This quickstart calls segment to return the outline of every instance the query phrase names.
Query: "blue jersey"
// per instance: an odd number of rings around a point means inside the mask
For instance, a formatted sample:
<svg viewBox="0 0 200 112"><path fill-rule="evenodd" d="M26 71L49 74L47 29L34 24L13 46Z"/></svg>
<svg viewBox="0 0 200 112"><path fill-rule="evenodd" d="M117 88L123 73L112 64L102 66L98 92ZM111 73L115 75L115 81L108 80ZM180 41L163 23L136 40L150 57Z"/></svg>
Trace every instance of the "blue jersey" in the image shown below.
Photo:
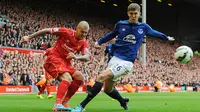
<svg viewBox="0 0 200 112"><path fill-rule="evenodd" d="M138 50L143 40L145 35L147 35L159 37L165 40L169 40L168 39L166 35L162 33L152 29L148 24L138 22L137 24L132 24L127 20L123 21L119 21L116 25L112 32L109 33L104 36L97 41L99 45L100 45L116 37L115 45L114 56L115 56L123 60L134 62L137 56Z"/></svg>

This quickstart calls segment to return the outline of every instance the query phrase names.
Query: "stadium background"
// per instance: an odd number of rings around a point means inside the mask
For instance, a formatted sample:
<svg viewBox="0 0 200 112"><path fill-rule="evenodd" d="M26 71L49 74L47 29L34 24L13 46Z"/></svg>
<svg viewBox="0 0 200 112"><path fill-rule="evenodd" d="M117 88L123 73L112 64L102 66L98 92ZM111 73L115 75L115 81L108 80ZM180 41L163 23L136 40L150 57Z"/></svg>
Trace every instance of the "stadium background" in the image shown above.
<svg viewBox="0 0 200 112"><path fill-rule="evenodd" d="M33 40L26 44L21 44L19 41L22 36L27 35L46 27L65 27L74 28L80 20L84 20L88 21L91 27L88 37L91 52L96 59L86 63L78 62L74 61L74 66L81 70L86 77L85 84L92 78L96 78L98 74L104 67L101 59L104 58L104 49L97 50L93 48L94 42L100 37L111 30L116 22L121 19L127 19L126 12L126 8L130 1L136 2L140 4L141 0L101 0L106 2L103 3L99 0L0 0L0 22L6 22L5 28L0 29L0 112L50 112L56 98L45 100L36 99L35 93L38 89L33 85L40 80L40 76L44 74L43 67L43 54L44 50L52 46L56 39L56 36L45 35ZM131 101L128 105L132 108L126 112L175 112L179 111L184 112L200 112L199 104L200 96L199 92L190 92L198 89L200 85L200 53L200 42L199 23L200 18L199 14L200 4L199 0L147 0L147 21L153 28L176 38L176 43L170 43L158 39L154 40L147 37L147 64L146 69L142 66L140 52L134 66L134 72L129 75L119 79L117 85L117 89L124 92L123 85L130 84L133 88L140 90L133 93L122 93L123 96L129 97ZM122 112L122 109L117 102L103 94L99 94L86 108L87 112ZM187 45L191 47L196 51L192 62L186 65L180 65L172 58L176 48L181 45ZM71 107L75 107L85 96L85 94L76 94L69 102ZM163 84L162 92L153 93L153 86L157 80L161 80ZM175 84L177 92L167 92L169 84ZM57 81L54 81L52 91L56 92ZM82 92L85 88L82 87L77 91ZM173 6L168 6L169 2ZM119 6L113 6L113 3ZM28 94L33 92L35 94Z"/></svg>
<svg viewBox="0 0 200 112"><path fill-rule="evenodd" d="M1 30L1 36L0 43L1 47L0 74L2 83L0 85L34 85L44 73L42 66L42 54L30 52L28 55L23 53L17 48L37 50L44 50L52 46L57 37L48 35L39 37L26 44L21 44L19 41L22 36L30 34L40 29L47 27L69 27L75 29L76 24L81 20L85 20L89 22L91 26L91 29L88 38L92 54L95 56L96 60L93 60L87 63L78 62L74 61L74 65L86 75L86 83L92 78L96 78L99 72L106 67L102 64L101 60L103 56L103 49L99 50L95 50L93 47L94 42L100 37L111 30L114 25L118 20L127 18L126 13L126 8L130 1L110 0L104 0L104 2L97 0L51 0L47 1L31 0L28 1L24 0L18 0L14 1L8 0L1 0L1 21L6 23L6 27ZM155 29L165 33L176 38L176 43L169 43L158 39L154 41L150 38L147 39L147 58L148 64L145 71L140 61L141 55L140 53L134 67L135 71L130 75L119 79L118 86L124 85L129 83L133 86L153 86L157 80L162 80L165 86L172 84L179 86L188 86L197 87L199 86L200 60L198 55L195 56L192 62L187 65L180 65L175 61L173 59L173 54L176 48L181 45L187 45L193 48L194 51L199 51L200 40L199 27L199 16L197 13L200 7L199 2L192 2L188 0L161 0L162 2L155 0L147 0L147 23L151 25ZM10 51L7 47L14 47L15 51ZM133 2L141 3L141 0L136 0ZM168 2L173 5L169 7ZM114 3L119 6L113 6ZM56 80L54 85L56 85Z"/></svg>

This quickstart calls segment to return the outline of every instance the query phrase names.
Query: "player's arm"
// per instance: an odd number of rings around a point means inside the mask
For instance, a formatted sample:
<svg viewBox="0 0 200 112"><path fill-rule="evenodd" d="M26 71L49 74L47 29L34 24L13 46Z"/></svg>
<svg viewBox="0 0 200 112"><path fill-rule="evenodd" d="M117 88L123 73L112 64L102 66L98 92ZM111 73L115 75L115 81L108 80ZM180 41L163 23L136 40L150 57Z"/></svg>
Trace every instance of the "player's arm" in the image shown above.
<svg viewBox="0 0 200 112"><path fill-rule="evenodd" d="M89 61L91 59L91 55L89 54L84 54L80 56L75 55L74 53L70 52L68 55L67 59L73 58L72 59L83 61Z"/></svg>
<svg viewBox="0 0 200 112"><path fill-rule="evenodd" d="M89 46L87 41L85 41L82 47L81 52L82 55L81 56L77 56L76 59L82 61L88 61L93 58L92 57L92 56L90 52L89 51Z"/></svg>
<svg viewBox="0 0 200 112"><path fill-rule="evenodd" d="M41 30L40 30L28 36L26 36L22 37L21 42L29 41L30 40L38 36L46 34L50 34L52 32L52 28L46 28Z"/></svg>
<svg viewBox="0 0 200 112"><path fill-rule="evenodd" d="M81 49L81 54L83 55L78 56L73 53L69 53L67 58L71 58L82 61L89 61L92 57L91 53L89 52L88 43L85 41Z"/></svg>
<svg viewBox="0 0 200 112"><path fill-rule="evenodd" d="M28 36L26 36L22 37L21 42L29 41L30 40L38 36L46 34L50 34L59 36L63 34L67 34L67 30L69 29L65 28L46 28L41 30L40 30Z"/></svg>
<svg viewBox="0 0 200 112"><path fill-rule="evenodd" d="M165 40L173 41L176 40L172 37L168 36L163 33L160 32L153 29L147 24L145 24L147 33L147 35L152 36L159 37Z"/></svg>
<svg viewBox="0 0 200 112"><path fill-rule="evenodd" d="M119 23L117 23L114 28L113 31L107 34L103 37L98 40L95 44L96 45L100 45L109 41L116 37L119 33L118 31L119 25Z"/></svg>
<svg viewBox="0 0 200 112"><path fill-rule="evenodd" d="M90 59L90 55L88 54L83 54L85 55L77 56L76 58L77 60L84 61L89 61Z"/></svg>

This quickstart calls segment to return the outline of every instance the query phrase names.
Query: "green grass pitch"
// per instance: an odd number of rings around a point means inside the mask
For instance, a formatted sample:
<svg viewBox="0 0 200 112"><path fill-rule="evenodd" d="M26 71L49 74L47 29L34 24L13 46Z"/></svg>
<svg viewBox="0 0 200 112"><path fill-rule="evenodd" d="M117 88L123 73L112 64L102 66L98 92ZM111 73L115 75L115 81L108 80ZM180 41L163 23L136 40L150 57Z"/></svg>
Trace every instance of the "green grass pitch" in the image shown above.
<svg viewBox="0 0 200 112"><path fill-rule="evenodd" d="M172 93L164 92L162 93L122 93L123 96L126 96L130 98L130 102L129 105L131 109L127 111L125 111L120 107L118 102L114 100L113 100L104 94L100 94L93 100L92 100L86 108L86 112L200 112L200 93L196 92L182 92ZM0 112L52 112L52 108L54 104L55 100L55 98L51 99L47 99L41 100L37 98L35 94L30 94L32 95L0 95ZM73 108L85 98L86 94L77 94L70 100L70 104ZM42 95L45 97L46 99L46 95Z"/></svg>

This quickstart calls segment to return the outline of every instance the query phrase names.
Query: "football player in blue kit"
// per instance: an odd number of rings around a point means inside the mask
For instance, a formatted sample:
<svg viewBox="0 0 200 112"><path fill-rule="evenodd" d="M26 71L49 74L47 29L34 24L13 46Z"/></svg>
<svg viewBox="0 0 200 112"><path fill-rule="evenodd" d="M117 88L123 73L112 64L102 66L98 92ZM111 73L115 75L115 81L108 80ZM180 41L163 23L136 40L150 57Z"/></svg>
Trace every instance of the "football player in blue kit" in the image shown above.
<svg viewBox="0 0 200 112"><path fill-rule="evenodd" d="M102 73L98 76L94 85L91 89L87 96L80 104L76 106L77 107L71 111L74 112L81 112L85 111L85 107L101 90L104 82L104 92L108 95L114 99L118 100L123 108L126 110L130 109L128 108L127 102L114 87L116 81L118 77L125 75L132 71L133 67L133 64L137 56L138 51L141 44L146 34L147 35L157 37L159 37L164 40L174 41L174 38L152 29L148 24L140 22L138 22L138 20L141 14L140 11L140 7L139 5L135 3L131 3L128 7L127 13L129 18L129 20L125 20L117 22L115 26L115 27L112 32L111 32L107 34L103 37L98 40L95 44L95 47L99 47L100 45L109 41L116 37L116 40L114 45L114 49L113 56L109 62L106 70L102 71Z"/></svg>

